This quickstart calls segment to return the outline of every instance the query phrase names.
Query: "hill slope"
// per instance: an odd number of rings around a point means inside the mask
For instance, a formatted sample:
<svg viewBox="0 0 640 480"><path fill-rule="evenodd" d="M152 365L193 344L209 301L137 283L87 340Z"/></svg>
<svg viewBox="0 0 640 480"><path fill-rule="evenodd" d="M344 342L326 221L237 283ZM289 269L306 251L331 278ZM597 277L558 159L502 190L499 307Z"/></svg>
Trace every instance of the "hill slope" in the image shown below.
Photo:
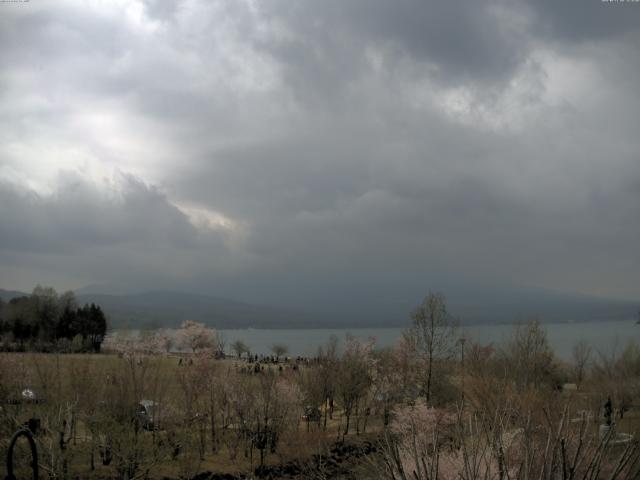
<svg viewBox="0 0 640 480"><path fill-rule="evenodd" d="M91 294L78 294L79 303L95 303L100 305L108 314L112 327L126 327L159 326L175 327L185 320L193 320L218 328L289 328L310 326L313 319L308 314L266 306L254 305L227 299L179 292L154 291L125 295Z"/></svg>
<svg viewBox="0 0 640 480"><path fill-rule="evenodd" d="M213 296L172 291L153 291L126 294L104 293L95 290L83 289L76 292L79 304L95 303L101 306L107 315L113 328L175 327L185 320L193 320L218 328L230 329L241 328L325 328L388 327L408 326L411 310L420 301L413 296L399 303L388 301L384 295L372 296L369 302L355 300L345 303L327 303L324 308L314 308L312 312L247 303ZM473 289L465 291L452 291L447 296L449 311L464 324L510 323L536 318L543 322L565 322L627 320L637 319L640 303L628 301L534 290ZM0 298L5 302L13 298L30 294L18 291L0 289Z"/></svg>
<svg viewBox="0 0 640 480"><path fill-rule="evenodd" d="M24 296L28 296L31 294L27 293L18 291L0 289L0 299L5 302L7 302L13 298L15 298Z"/></svg>

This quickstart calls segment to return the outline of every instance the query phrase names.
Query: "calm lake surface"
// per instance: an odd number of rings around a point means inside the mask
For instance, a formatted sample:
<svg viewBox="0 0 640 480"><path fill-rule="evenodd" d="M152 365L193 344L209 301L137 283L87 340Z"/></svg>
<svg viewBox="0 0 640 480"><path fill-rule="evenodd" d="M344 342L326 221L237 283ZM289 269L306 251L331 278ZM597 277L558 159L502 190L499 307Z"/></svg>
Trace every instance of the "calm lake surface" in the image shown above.
<svg viewBox="0 0 640 480"><path fill-rule="evenodd" d="M336 335L342 343L347 333L362 339L374 337L378 346L383 347L392 346L401 335L404 329L400 328L354 328L350 329L285 329L281 330L261 329L219 330L224 336L227 346L235 340L243 340L251 349L252 353L263 354L270 354L270 347L277 342L288 346L290 355L312 356L317 352L318 346L326 344L331 335ZM635 320L623 321L542 324L547 333L549 342L558 357L570 360L573 347L580 340L587 341L596 350L610 354L614 349L621 350L631 339L640 342L640 325L636 325ZM497 346L504 342L513 333L514 325L507 324L503 325L488 325L462 326L459 332L483 344L492 343Z"/></svg>
<svg viewBox="0 0 640 480"><path fill-rule="evenodd" d="M250 347L252 354L271 354L271 346L277 343L287 345L290 356L312 356L316 354L319 346L325 345L331 336L335 335L343 345L347 333L363 340L374 337L378 347L388 347L394 345L405 329L397 328L304 329L235 329L217 330L223 335L229 354L231 342L241 340ZM572 323L551 323L541 325L546 330L549 342L558 357L567 360L571 360L572 350L577 341L585 340L594 350L594 354L598 352L609 354L615 351L619 352L632 340L640 343L640 325L636 325L636 320L620 321ZM504 343L513 333L516 324L502 324L500 325L485 325L463 326L459 329L458 333L483 344L491 343L497 347ZM125 333L136 335L139 331L117 332L113 334ZM173 330L166 330L170 335Z"/></svg>

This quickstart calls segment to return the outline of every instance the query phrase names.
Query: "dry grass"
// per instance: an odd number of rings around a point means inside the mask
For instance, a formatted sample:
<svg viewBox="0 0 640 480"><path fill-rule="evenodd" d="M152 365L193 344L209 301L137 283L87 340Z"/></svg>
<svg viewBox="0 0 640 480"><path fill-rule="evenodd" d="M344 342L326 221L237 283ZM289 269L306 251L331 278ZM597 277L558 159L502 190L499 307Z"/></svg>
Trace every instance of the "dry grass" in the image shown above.
<svg viewBox="0 0 640 480"><path fill-rule="evenodd" d="M52 415L52 410L69 403L79 390L94 388L95 382L108 381L103 376L112 371L125 368L125 359L109 354L92 354L0 353L0 364L19 372L6 387L16 393L25 388L31 388L44 399L43 403L8 405L3 405L0 422L4 422L3 432L8 433L30 418L41 418ZM308 427L300 418L296 425L290 425L287 434L280 439L277 452L267 455L265 464L279 464L295 459L303 459L324 451L333 442L340 438L344 423L340 410L336 410L332 419L328 420L326 432L321 425L313 424ZM258 465L260 458L256 450L249 457L241 447L236 456L222 442L217 453L211 453L211 446L207 445L206 453L201 460L197 455L184 461L192 464L185 466L167 456L153 466L153 478L178 477L186 470L219 472L235 474L250 471ZM113 466L102 466L99 457L95 457L95 471L89 469L91 434L86 424L87 415L79 415L76 423L74 438L68 449L72 454L69 459L69 471L82 478L113 478ZM187 366L179 366L179 356L157 356L144 359L149 363L148 368L154 371L162 388L162 403L179 407L183 401L184 392L176 378ZM234 372L248 364L233 359L214 361L222 371ZM379 428L380 422L369 421L368 431ZM151 442L152 433L144 430L141 434ZM56 432L48 432L51 441L55 441ZM267 369L277 372L278 366L268 365ZM82 374L88 377L85 385L81 380ZM157 433L158 437L163 438L163 431ZM222 435L234 435L231 430ZM0 445L6 447L6 438Z"/></svg>

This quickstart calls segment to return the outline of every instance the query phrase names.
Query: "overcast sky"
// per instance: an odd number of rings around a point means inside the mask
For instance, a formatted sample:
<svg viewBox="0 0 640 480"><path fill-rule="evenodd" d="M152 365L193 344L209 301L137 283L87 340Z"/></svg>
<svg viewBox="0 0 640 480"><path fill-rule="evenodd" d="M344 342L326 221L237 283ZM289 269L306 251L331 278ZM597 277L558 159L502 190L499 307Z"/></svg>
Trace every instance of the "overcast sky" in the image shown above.
<svg viewBox="0 0 640 480"><path fill-rule="evenodd" d="M0 288L31 290L37 282L62 290L92 284L118 285L128 289L175 288L299 308L367 301L416 303L423 292L478 286L517 286L636 299L640 292L640 2L613 3L596 0L491 0L487 1L345 0L61 1L0 2Z"/></svg>

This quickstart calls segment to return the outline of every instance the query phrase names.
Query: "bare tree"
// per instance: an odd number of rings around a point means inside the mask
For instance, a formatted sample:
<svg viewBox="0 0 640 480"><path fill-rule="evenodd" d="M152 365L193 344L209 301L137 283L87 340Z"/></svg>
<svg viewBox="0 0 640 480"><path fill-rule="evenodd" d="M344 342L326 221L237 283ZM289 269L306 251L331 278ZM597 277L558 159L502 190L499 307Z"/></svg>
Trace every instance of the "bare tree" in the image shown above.
<svg viewBox="0 0 640 480"><path fill-rule="evenodd" d="M442 293L432 292L425 297L420 305L415 310L412 315L412 325L408 333L412 343L420 354L424 357L426 364L425 395L427 403L431 401L434 370L435 361L451 356L455 338L456 324L447 309L445 298Z"/></svg>
<svg viewBox="0 0 640 480"><path fill-rule="evenodd" d="M268 371L258 377L255 392L256 401L253 412L252 433L252 446L260 450L260 465L264 464L265 457L268 452L275 453L281 436L288 428L292 428L300 417L300 392L294 383L276 375L273 371Z"/></svg>
<svg viewBox="0 0 640 480"><path fill-rule="evenodd" d="M286 345L282 344L275 344L271 346L271 350L274 354L278 360L282 356L286 355L288 352L288 348Z"/></svg>
<svg viewBox="0 0 640 480"><path fill-rule="evenodd" d="M573 370L576 384L580 386L584 379L587 365L590 359L591 353L591 348L586 341L582 340L574 345L572 354L573 360Z"/></svg>
<svg viewBox="0 0 640 480"><path fill-rule="evenodd" d="M216 349L216 355L221 358L224 358L225 356L226 340L224 334L217 332L217 341L215 349Z"/></svg>
<svg viewBox="0 0 640 480"><path fill-rule="evenodd" d="M240 358L241 358L244 353L248 353L249 351L249 347L241 340L235 340L231 345L231 349L235 352L239 359Z"/></svg>
<svg viewBox="0 0 640 480"><path fill-rule="evenodd" d="M351 415L357 410L358 404L370 388L372 380L372 362L373 364L372 352L374 341L363 343L354 337L347 336L345 350L340 360L336 377L336 390L342 406L346 420L344 435L349 433Z"/></svg>
<svg viewBox="0 0 640 480"><path fill-rule="evenodd" d="M326 402L327 396L324 383L323 372L321 368L314 368L312 369L306 369L302 371L296 376L295 381L301 394L302 406L306 409L304 410L321 408ZM320 418L314 418L310 415L307 415L306 419L307 431L310 431L312 422L320 423Z"/></svg>
<svg viewBox="0 0 640 480"><path fill-rule="evenodd" d="M338 339L335 335L331 335L325 347L319 347L317 356L319 364L314 370L317 372L318 381L322 386L324 394L324 414L323 429L326 430L328 417L332 419L334 399L336 390L336 373L338 362Z"/></svg>
<svg viewBox="0 0 640 480"><path fill-rule="evenodd" d="M542 383L552 381L556 366L554 360L553 353L548 343L546 332L540 325L537 320L533 320L517 326L511 339L506 346L505 367L511 374L516 383L522 387L532 385L538 388Z"/></svg>
<svg viewBox="0 0 640 480"><path fill-rule="evenodd" d="M600 403L605 395L610 396L621 418L633 402L633 398L637 396L640 389L640 384L637 379L640 375L640 347L634 340L630 340L624 349L620 350L616 342L609 351L598 351L597 357L594 361L591 372L594 381L602 395Z"/></svg>

